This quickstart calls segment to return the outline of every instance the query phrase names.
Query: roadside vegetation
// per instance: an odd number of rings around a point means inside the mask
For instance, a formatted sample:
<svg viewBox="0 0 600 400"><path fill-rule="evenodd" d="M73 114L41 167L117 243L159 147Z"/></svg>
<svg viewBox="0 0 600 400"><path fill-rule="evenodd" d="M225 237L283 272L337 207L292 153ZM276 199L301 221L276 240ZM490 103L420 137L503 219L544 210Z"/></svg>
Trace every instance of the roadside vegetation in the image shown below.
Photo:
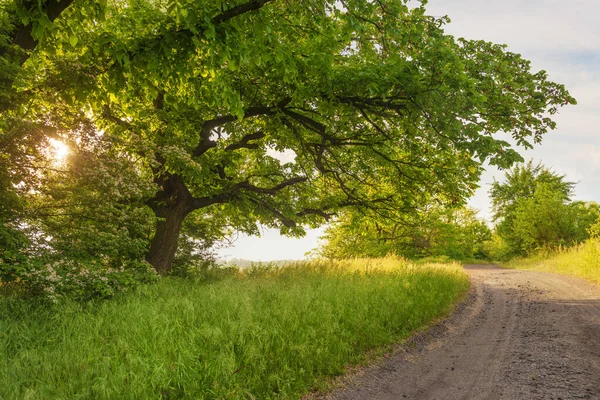
<svg viewBox="0 0 600 400"><path fill-rule="evenodd" d="M507 170L503 180L494 182L489 192L492 209L492 227L478 217L476 210L459 205L443 205L437 202L422 205L416 212L406 213L400 210L369 212L353 210L347 210L325 231L323 242L315 254L326 258L341 259L349 257L397 255L417 260L444 262L454 260L467 264L496 261L505 262L512 259L535 256L539 253L545 254L575 246L598 234L600 221L600 206L594 201L573 200L575 184L543 165L528 161Z"/></svg>
<svg viewBox="0 0 600 400"><path fill-rule="evenodd" d="M576 276L600 285L600 239L596 238L585 241L585 242L569 248L563 248L547 252L541 252L535 255L525 258L518 258L502 264L505 268L524 269Z"/></svg>
<svg viewBox="0 0 600 400"><path fill-rule="evenodd" d="M352 210L346 210L337 221L326 230L321 246L316 251L316 255L326 258L341 259L352 257L380 257L389 254L394 254L416 260L422 259L443 262L454 260L458 261L490 258L485 245L492 237L492 232L485 222L477 218L477 211L469 207L445 206L433 202L429 204L425 204L413 213L406 213L400 210L388 211L384 213Z"/></svg>
<svg viewBox="0 0 600 400"><path fill-rule="evenodd" d="M566 180L566 176L557 174L550 169L540 164L536 165L531 162L517 166L506 172L504 180L500 182L494 182L490 191L496 235L490 247L493 251L494 258L505 261L518 257L533 256L540 252L549 252L574 246L597 234L597 226L600 222L600 206L594 201L573 200L575 183Z"/></svg>
<svg viewBox="0 0 600 400"><path fill-rule="evenodd" d="M507 172L503 182L494 182L490 192L496 225L493 240L489 246L494 258L501 261L503 267L549 272L577 276L598 284L600 280L600 208L597 202L573 201L575 184L566 180L566 176L558 175L542 165L530 163L518 166Z"/></svg>
<svg viewBox="0 0 600 400"><path fill-rule="evenodd" d="M297 263L282 267L264 266L240 270L222 269L193 283L189 279L167 278L111 300L87 303L65 301L51 307L8 297L0 298L0 399L86 398L100 399L181 398L298 398L308 391L326 386L327 378L342 373L348 366L358 364L383 351L441 315L447 314L469 286L468 279L458 264L414 264L390 257L383 259L366 259L338 262L315 262Z"/></svg>

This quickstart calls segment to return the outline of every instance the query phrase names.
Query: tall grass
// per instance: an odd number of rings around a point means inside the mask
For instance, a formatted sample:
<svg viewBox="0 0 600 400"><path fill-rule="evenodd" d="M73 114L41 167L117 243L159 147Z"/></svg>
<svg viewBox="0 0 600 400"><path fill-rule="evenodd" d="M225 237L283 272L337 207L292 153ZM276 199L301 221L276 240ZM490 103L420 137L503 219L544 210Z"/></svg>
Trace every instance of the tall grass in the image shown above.
<svg viewBox="0 0 600 400"><path fill-rule="evenodd" d="M572 248L561 249L553 252L541 253L532 257L521 259L516 259L502 265L508 268L526 269L578 276L600 285L600 239L591 239Z"/></svg>
<svg viewBox="0 0 600 400"><path fill-rule="evenodd" d="M14 298L0 299L0 399L121 399L298 398L311 389L324 387L325 378L342 373L346 366L360 363L375 349L383 350L451 309L453 304L468 288L468 279L458 264L434 265L414 265L402 260L388 259L360 259L342 262L320 262L298 263L279 268L267 267L244 269L218 281L198 283L177 279L166 279L157 284L113 300L84 305L66 302L50 308Z"/></svg>

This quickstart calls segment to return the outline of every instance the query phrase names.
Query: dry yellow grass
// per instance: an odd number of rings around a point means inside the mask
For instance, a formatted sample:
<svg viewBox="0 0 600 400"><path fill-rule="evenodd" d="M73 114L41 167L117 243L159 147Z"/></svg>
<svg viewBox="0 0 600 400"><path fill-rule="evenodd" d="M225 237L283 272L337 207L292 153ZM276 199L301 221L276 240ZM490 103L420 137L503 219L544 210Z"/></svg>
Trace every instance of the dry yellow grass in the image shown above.
<svg viewBox="0 0 600 400"><path fill-rule="evenodd" d="M574 247L553 252L540 254L536 256L523 259L516 259L504 264L505 268L522 269L549 272L580 277L597 284L600 284L600 239L591 239L583 243Z"/></svg>

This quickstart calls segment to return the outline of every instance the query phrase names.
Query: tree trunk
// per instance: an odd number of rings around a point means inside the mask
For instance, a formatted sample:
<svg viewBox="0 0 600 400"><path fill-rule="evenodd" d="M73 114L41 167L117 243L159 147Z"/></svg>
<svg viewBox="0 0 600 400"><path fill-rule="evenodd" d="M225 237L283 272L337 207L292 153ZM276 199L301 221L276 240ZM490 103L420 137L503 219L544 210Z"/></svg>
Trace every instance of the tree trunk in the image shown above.
<svg viewBox="0 0 600 400"><path fill-rule="evenodd" d="M193 197L187 189L181 176L174 174L168 174L161 176L157 174L155 182L160 185L161 189L149 203L157 218L155 234L151 242L149 251L147 255L146 259L160 275L167 275L171 269L178 245L179 236L182 224L187 215L194 210L193 203Z"/></svg>
<svg viewBox="0 0 600 400"><path fill-rule="evenodd" d="M182 204L172 207L166 207L154 211L158 218L156 225L155 235L151 242L147 260L155 269L161 275L167 275L171 268L177 250L179 235L182 223L191 210Z"/></svg>

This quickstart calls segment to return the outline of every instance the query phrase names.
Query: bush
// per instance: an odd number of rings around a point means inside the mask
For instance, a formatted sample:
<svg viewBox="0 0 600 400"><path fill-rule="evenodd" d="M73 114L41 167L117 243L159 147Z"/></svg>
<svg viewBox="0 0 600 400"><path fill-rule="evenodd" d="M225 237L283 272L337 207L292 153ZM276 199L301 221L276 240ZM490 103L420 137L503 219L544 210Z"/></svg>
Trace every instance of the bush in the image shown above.
<svg viewBox="0 0 600 400"><path fill-rule="evenodd" d="M144 261L136 260L125 261L118 266L108 266L95 261L79 261L70 259L44 262L38 259L33 259L25 263L16 265L0 264L0 269L2 273L3 283L10 283L12 287L17 287L20 293L29 296L38 297L46 301L56 303L62 298L67 297L77 300L85 301L95 298L108 298L113 296L117 293L125 291L142 284L155 282L158 278L156 273L150 265Z"/></svg>

